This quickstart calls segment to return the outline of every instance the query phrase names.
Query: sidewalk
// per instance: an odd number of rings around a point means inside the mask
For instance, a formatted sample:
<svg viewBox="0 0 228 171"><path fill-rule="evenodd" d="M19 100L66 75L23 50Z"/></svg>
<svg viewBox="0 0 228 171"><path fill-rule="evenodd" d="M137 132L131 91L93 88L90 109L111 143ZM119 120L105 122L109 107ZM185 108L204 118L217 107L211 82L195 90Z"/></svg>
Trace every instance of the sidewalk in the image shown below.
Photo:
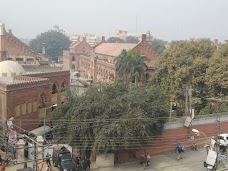
<svg viewBox="0 0 228 171"><path fill-rule="evenodd" d="M206 171L206 168L204 168L203 163L206 159L206 152L205 148L202 148L197 151L189 151L189 150L184 153L183 154L183 159L177 160L177 158L178 154L174 153L169 153L161 155L157 155L151 156L151 162L150 166L147 167L146 170L151 171ZM114 168L108 168L94 169L97 171L139 171L143 170L143 166L139 164L139 161L135 161L133 162L121 164L117 164Z"/></svg>

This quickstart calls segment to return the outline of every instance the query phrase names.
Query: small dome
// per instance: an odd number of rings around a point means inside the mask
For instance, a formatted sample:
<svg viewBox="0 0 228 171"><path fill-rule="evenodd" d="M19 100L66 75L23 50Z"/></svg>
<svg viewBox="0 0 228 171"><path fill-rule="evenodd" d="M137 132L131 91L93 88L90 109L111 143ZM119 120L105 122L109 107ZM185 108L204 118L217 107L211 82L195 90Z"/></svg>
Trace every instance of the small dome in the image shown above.
<svg viewBox="0 0 228 171"><path fill-rule="evenodd" d="M4 61L0 62L0 76L9 77L11 77L15 75L21 75L25 74L25 70L23 68L19 63L12 61Z"/></svg>

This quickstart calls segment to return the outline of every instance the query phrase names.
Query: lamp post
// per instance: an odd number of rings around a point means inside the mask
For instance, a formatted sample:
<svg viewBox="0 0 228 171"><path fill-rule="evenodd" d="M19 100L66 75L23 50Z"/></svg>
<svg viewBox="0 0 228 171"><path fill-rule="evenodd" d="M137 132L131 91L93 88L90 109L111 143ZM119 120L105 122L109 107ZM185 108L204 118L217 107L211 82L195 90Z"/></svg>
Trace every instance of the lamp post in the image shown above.
<svg viewBox="0 0 228 171"><path fill-rule="evenodd" d="M210 150L207 148L211 146L209 145L208 144L208 138L205 133L200 131L196 129L192 129L192 133L193 132L198 136L201 134L203 134L207 142L207 145L206 143L204 147L206 147L207 154L208 154L208 150Z"/></svg>
<svg viewBox="0 0 228 171"><path fill-rule="evenodd" d="M53 104L52 106L46 108L45 110L45 114L43 119L44 127L44 131L45 133L46 120L46 110L53 107L57 107L57 104ZM45 136L45 138L46 138L46 137Z"/></svg>

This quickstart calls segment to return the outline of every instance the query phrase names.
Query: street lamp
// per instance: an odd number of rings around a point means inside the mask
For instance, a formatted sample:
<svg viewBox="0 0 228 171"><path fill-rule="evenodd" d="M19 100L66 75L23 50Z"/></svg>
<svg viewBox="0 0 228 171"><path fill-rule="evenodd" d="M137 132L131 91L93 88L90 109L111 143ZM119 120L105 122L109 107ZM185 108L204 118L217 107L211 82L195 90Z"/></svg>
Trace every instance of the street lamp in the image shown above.
<svg viewBox="0 0 228 171"><path fill-rule="evenodd" d="M46 108L45 110L44 121L43 120L44 126L44 131L45 133L46 120L46 110L50 108L57 107L57 104L53 104L52 106Z"/></svg>
<svg viewBox="0 0 228 171"><path fill-rule="evenodd" d="M200 131L196 129L192 129L192 133L193 131L198 137L200 134L200 133L204 135L207 142L207 144L205 144L204 148L205 146L206 150L208 155L208 152L210 145L208 145L208 138L205 133Z"/></svg>

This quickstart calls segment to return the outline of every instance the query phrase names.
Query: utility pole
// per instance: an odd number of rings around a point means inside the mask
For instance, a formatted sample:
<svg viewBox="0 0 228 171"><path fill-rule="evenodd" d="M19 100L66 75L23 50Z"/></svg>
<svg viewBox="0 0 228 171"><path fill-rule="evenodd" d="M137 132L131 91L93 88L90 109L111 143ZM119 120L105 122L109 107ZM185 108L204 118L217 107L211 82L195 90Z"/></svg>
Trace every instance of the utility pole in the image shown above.
<svg viewBox="0 0 228 171"><path fill-rule="evenodd" d="M37 151L37 147L36 142L33 142L34 150L34 154L33 167L33 171L38 171L39 170L38 167L38 160Z"/></svg>
<svg viewBox="0 0 228 171"><path fill-rule="evenodd" d="M185 114L186 116L189 110L188 107L188 86L186 86L185 93Z"/></svg>
<svg viewBox="0 0 228 171"><path fill-rule="evenodd" d="M192 117L192 86L190 85L188 90L189 94L189 109L191 117Z"/></svg>

